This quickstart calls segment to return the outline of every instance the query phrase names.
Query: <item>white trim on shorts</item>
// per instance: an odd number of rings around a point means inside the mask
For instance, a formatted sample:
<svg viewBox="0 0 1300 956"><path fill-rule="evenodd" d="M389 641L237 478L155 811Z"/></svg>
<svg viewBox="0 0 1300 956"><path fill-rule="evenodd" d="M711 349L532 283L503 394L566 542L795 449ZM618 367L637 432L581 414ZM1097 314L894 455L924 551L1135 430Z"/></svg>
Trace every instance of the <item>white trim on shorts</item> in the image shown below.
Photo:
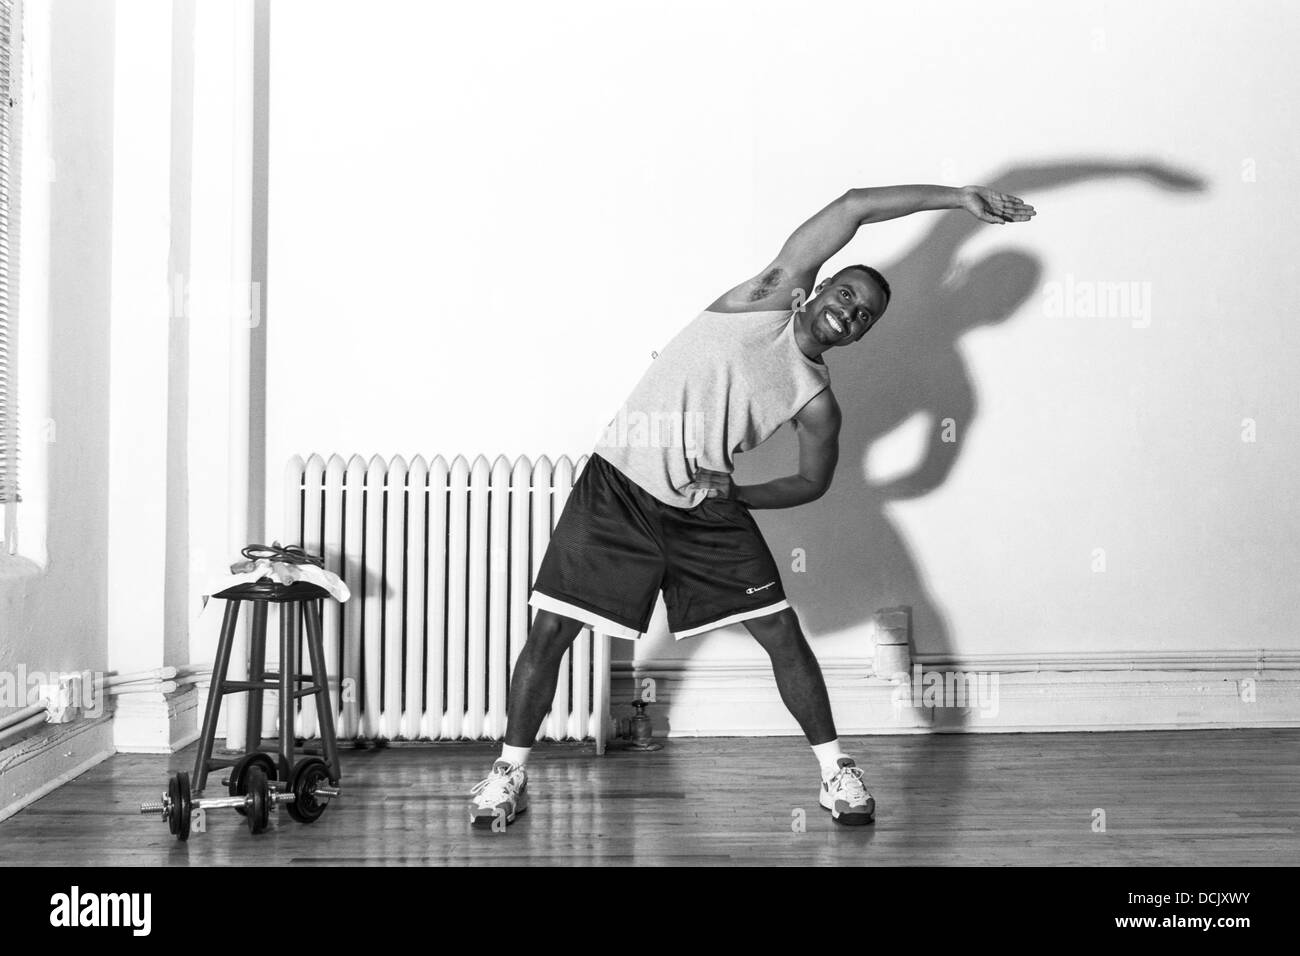
<svg viewBox="0 0 1300 956"><path fill-rule="evenodd" d="M595 631L626 639L636 640L640 638L641 632L611 620L593 612L534 590L529 599L528 603L535 608L552 612L578 621L590 627Z"/></svg>
<svg viewBox="0 0 1300 956"><path fill-rule="evenodd" d="M755 618L768 615L790 607L788 600L784 599L778 602L761 608L740 612L709 623L674 634L677 640L697 635L704 632Z"/></svg>

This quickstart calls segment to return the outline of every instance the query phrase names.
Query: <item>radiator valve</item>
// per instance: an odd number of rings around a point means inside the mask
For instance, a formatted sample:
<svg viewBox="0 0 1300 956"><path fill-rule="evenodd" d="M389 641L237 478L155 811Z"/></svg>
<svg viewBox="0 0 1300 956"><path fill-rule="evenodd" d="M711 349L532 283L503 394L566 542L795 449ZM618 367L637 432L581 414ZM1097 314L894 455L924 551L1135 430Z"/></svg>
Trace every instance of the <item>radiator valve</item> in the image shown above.
<svg viewBox="0 0 1300 956"><path fill-rule="evenodd" d="M647 701L640 699L636 699L631 703L636 712L629 721L629 742L626 749L636 751L650 752L662 749L662 745L653 742L653 726L651 717L646 713Z"/></svg>

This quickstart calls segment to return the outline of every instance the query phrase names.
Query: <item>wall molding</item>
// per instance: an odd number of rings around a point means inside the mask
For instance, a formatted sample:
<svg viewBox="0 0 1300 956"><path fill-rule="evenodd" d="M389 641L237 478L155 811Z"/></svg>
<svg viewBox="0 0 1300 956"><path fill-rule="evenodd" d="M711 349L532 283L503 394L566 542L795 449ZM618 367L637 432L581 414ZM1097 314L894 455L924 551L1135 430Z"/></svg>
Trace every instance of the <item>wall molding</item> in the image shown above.
<svg viewBox="0 0 1300 956"><path fill-rule="evenodd" d="M157 693L122 694L117 696L114 705L113 738L117 751L133 753L169 754L179 750L196 740L199 734L199 695L191 685L172 695Z"/></svg>
<svg viewBox="0 0 1300 956"><path fill-rule="evenodd" d="M107 759L114 754L112 717L107 714L94 718L87 718L64 724L47 724L36 733L0 751L0 821L7 819L37 800Z"/></svg>
<svg viewBox="0 0 1300 956"><path fill-rule="evenodd" d="M1096 652L1031 655L917 655L907 681L892 682L873 675L870 657L830 658L820 661L841 735L1098 731L1300 726L1300 651L1273 649L1215 651ZM613 662L611 686L615 718L631 715L629 703L647 678L653 680L656 702L648 708L658 734L673 736L741 736L800 735L800 730L781 702L767 660L649 660Z"/></svg>

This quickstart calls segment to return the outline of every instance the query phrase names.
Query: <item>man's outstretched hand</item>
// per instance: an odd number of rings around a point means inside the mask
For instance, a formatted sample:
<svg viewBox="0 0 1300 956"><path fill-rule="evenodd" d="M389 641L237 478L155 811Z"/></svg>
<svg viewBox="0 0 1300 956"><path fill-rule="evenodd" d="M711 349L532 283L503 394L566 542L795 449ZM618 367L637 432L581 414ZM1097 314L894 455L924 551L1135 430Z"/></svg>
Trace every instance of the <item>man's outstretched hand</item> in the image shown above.
<svg viewBox="0 0 1300 956"><path fill-rule="evenodd" d="M1036 214L1036 210L1018 197L981 186L965 186L961 191L961 206L981 221L997 224L1027 221Z"/></svg>

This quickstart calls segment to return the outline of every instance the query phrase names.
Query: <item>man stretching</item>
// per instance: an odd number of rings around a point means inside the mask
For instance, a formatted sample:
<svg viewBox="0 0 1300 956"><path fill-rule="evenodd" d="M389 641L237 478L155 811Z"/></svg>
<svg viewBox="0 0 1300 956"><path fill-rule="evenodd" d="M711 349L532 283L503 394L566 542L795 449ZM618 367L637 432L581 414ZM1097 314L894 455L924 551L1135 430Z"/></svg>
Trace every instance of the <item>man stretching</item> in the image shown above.
<svg viewBox="0 0 1300 956"><path fill-rule="evenodd" d="M876 806L854 761L841 750L822 673L784 594L778 569L750 510L805 505L828 491L837 462L840 415L822 353L858 342L880 318L890 302L891 287L875 269L865 265L846 266L811 289L823 264L850 241L861 226L928 210L963 208L988 223L1027 222L1036 212L1021 199L979 186L908 185L849 190L795 230L768 268L722 295L673 339L648 369L596 447L570 493L529 597L537 613L512 675L505 745L489 776L472 789L469 810L472 824L489 825L500 816L508 823L528 807L526 759L554 696L562 657L583 626L633 640L646 631L658 592L663 591L669 626L678 639L741 622L769 655L782 701L797 720L821 767L820 803L839 824L872 823ZM798 430L798 473L743 487L732 482L733 456L761 444L788 421Z"/></svg>

